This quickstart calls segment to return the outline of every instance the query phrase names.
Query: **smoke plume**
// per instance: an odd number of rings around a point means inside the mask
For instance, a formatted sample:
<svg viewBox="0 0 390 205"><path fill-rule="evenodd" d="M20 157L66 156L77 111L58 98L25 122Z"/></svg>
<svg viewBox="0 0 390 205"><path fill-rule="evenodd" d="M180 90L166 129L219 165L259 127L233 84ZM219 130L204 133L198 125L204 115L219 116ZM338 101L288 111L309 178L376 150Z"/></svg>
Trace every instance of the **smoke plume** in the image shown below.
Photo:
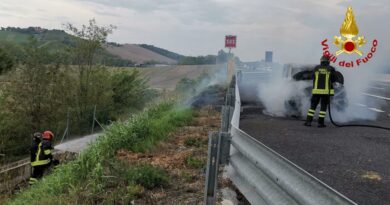
<svg viewBox="0 0 390 205"><path fill-rule="evenodd" d="M310 95L307 90L311 88L312 84L311 80L294 81L288 74L286 67L278 66L272 66L272 72L268 72L266 80L259 80L253 79L255 75L243 73L242 82L242 92L244 97L249 96L255 92L258 100L263 105L265 114L281 117L292 116L299 116L305 118L310 105ZM379 70L368 67L348 68L335 68L343 74L344 78L344 86L346 93L346 103L342 109L338 109L334 102L331 105L332 116L335 121L343 123L354 121L372 121L377 119L378 113L369 108L381 109L383 105L383 101L362 94L372 92L370 88L374 79L378 76ZM302 69L303 66L296 66L297 70ZM294 106L299 109L290 109ZM326 119L329 120L329 114ZM292 102L293 106L288 103ZM318 105L317 114L319 109ZM314 65L308 67L314 67Z"/></svg>

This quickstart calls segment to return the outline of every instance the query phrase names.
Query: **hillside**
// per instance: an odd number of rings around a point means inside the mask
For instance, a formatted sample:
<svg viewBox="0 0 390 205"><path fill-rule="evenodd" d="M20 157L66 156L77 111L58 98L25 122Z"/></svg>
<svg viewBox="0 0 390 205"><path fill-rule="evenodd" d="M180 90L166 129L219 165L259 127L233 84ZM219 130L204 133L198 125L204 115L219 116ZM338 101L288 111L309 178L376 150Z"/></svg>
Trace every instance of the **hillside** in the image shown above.
<svg viewBox="0 0 390 205"><path fill-rule="evenodd" d="M101 51L97 56L97 63L113 66L130 66L135 64L154 63L173 64L177 63L177 58L181 57L181 55L151 45L141 46L133 44L127 44L121 45L114 43L108 43L104 50ZM0 45L5 43L13 45L22 45L29 42L29 38L37 38L39 45L47 47L51 51L65 50L66 48L74 45L76 37L69 34L62 30L50 30L37 27L21 28L15 28L9 27L0 29Z"/></svg>
<svg viewBox="0 0 390 205"><path fill-rule="evenodd" d="M123 59L130 60L139 64L150 62L162 63L169 64L173 64L177 62L177 61L147 49L134 44L125 44L118 46L108 45L107 44L106 49L110 54L121 57Z"/></svg>
<svg viewBox="0 0 390 205"><path fill-rule="evenodd" d="M139 44L139 46L152 51L169 58L178 61L185 57L185 56L169 51L165 49L159 48L152 45L143 44Z"/></svg>
<svg viewBox="0 0 390 205"><path fill-rule="evenodd" d="M170 66L160 67L144 68L140 70L142 76L149 78L148 85L156 89L166 90L170 90L170 91L174 90L177 84L180 80L184 78L195 79L202 75L202 74L207 73L210 75L216 75L216 78L226 78L224 72L225 67L220 65L179 65L177 66Z"/></svg>

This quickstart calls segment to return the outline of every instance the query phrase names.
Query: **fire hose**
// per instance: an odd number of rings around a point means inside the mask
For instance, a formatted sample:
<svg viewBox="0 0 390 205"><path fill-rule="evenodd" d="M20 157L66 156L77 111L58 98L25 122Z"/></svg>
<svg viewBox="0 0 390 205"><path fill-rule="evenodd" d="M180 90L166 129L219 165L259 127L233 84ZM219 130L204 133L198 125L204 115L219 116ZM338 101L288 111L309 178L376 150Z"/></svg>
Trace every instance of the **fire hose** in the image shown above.
<svg viewBox="0 0 390 205"><path fill-rule="evenodd" d="M390 130L390 127L386 127L373 125L361 124L339 124L334 121L331 114L331 95L330 90L332 89L329 89L328 93L329 101L328 105L329 115L330 120L333 125L340 128L343 127L363 127L374 128L379 129ZM331 80L329 77L329 85L331 85Z"/></svg>

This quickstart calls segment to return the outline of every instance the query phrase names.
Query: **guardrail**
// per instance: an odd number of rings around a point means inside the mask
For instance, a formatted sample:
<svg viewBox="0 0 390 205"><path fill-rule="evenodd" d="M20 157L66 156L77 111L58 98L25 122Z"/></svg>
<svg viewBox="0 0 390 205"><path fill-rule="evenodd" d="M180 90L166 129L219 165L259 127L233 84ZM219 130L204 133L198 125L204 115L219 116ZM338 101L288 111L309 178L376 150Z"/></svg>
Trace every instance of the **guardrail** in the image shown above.
<svg viewBox="0 0 390 205"><path fill-rule="evenodd" d="M227 92L226 103L222 110L222 121L221 132L210 133L209 144L209 155L206 176L205 205L215 204L216 196L218 173L219 165L228 165L228 175L234 184L251 204L290 205L352 205L357 204L296 165L244 132L239 127L241 107L241 101L238 84L233 80Z"/></svg>

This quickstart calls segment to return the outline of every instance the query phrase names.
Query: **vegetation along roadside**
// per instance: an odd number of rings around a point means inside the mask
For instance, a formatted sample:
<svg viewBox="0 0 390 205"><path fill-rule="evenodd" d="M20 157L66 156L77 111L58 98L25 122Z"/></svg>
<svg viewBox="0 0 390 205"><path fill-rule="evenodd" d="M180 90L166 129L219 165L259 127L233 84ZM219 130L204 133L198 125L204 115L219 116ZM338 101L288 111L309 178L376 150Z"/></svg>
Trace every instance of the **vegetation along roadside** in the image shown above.
<svg viewBox="0 0 390 205"><path fill-rule="evenodd" d="M32 187L22 191L15 196L8 204L128 204L146 189L150 189L167 186L170 182L170 175L162 168L148 164L132 164L126 163L116 157L118 150L127 150L133 152L146 153L150 150L159 142L168 139L170 133L192 121L193 113L190 109L176 109L173 102L164 102L130 118L130 119L124 122L117 122L111 125L107 130L105 134L94 143L74 161L72 161L59 167L50 175Z"/></svg>

